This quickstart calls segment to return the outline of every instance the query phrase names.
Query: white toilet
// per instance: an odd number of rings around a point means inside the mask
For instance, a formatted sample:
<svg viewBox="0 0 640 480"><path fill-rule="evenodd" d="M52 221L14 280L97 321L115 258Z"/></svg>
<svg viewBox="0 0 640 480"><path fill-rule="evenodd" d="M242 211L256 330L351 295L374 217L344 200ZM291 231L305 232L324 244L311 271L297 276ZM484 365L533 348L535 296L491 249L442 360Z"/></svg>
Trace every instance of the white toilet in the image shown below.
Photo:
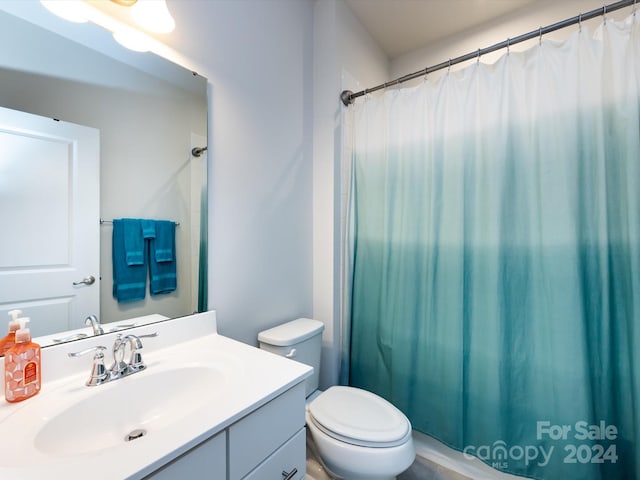
<svg viewBox="0 0 640 480"><path fill-rule="evenodd" d="M314 367L314 374L306 380L306 393L307 399L306 422L321 459L332 475L349 480L361 479L374 480L392 479L405 470L413 463L415 455L410 422L402 412L382 398L370 392L353 387L335 386L323 392L318 390L323 324L316 320L300 318L259 333L258 339L261 349L296 360Z"/></svg>

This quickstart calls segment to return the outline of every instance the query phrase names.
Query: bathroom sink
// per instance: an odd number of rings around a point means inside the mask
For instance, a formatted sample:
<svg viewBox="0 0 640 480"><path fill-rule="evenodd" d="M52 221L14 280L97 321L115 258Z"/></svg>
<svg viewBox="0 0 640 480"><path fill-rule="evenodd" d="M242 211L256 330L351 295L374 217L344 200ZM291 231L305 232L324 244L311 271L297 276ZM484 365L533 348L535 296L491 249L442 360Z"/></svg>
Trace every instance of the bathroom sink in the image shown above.
<svg viewBox="0 0 640 480"><path fill-rule="evenodd" d="M117 333L52 346L42 350L42 389L38 395L18 403L0 402L0 479L35 480L50 478L110 480L114 479L141 480L203 444L225 446L226 429L310 374L309 368L217 334L214 311L156 323L152 329L159 332L157 337L145 339L142 355L147 369L95 386L86 386L93 362L90 355L79 358L69 358L69 353L75 353L99 345L113 345ZM151 333L149 327L141 326L129 331L141 337Z"/></svg>
<svg viewBox="0 0 640 480"><path fill-rule="evenodd" d="M195 366L188 368L173 369L156 372L148 371L115 381L108 385L92 387L93 394L72 405L44 421L34 440L35 448L45 454L66 455L76 455L100 451L156 432L180 420L213 400L224 386L224 375L219 371L210 367Z"/></svg>
<svg viewBox="0 0 640 480"><path fill-rule="evenodd" d="M156 436L160 436L186 418L215 403L228 386L232 371L228 365L215 366L195 363L171 367L165 364L151 365L144 371L94 387L88 387L83 384L84 377L77 377L71 382L47 392L43 392L21 405L19 409L3 422L4 431L20 432L13 442L8 442L0 457L0 466L26 466L36 457L42 460L62 461L67 458L97 454L129 444L143 443Z"/></svg>

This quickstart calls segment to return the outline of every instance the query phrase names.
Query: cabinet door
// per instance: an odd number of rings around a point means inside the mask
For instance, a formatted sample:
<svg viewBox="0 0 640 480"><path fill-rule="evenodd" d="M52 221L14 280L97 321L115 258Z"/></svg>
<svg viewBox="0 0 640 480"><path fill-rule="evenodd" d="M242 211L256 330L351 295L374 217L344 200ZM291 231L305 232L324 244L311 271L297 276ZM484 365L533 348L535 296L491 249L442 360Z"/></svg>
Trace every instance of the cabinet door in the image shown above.
<svg viewBox="0 0 640 480"><path fill-rule="evenodd" d="M180 456L158 470L147 476L142 480L166 480L187 479L210 480L226 480L226 432L222 432L209 439Z"/></svg>
<svg viewBox="0 0 640 480"><path fill-rule="evenodd" d="M238 480L244 477L269 456L298 432L305 425L305 386L303 381L282 394L231 426L228 431L229 439L229 480ZM275 477L280 480L282 476Z"/></svg>
<svg viewBox="0 0 640 480"><path fill-rule="evenodd" d="M306 429L302 428L298 433L288 441L279 449L270 456L254 470L246 476L243 480L263 480L267 479L278 480L304 480L306 473Z"/></svg>

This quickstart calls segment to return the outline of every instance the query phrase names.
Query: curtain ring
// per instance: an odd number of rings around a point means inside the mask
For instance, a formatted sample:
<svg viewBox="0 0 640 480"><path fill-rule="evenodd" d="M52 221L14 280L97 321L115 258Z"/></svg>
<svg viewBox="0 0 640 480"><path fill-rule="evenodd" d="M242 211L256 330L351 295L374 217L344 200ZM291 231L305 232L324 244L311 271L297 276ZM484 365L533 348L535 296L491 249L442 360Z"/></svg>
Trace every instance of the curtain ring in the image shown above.
<svg viewBox="0 0 640 480"><path fill-rule="evenodd" d="M542 44L542 26L540 26L539 29L539 46L543 45Z"/></svg>
<svg viewBox="0 0 640 480"><path fill-rule="evenodd" d="M477 64L479 64L480 60L481 49L479 48L478 47L477 56Z"/></svg>
<svg viewBox="0 0 640 480"><path fill-rule="evenodd" d="M451 65L451 59L449 59L448 64L448 68L447 73L450 73Z"/></svg>
<svg viewBox="0 0 640 480"><path fill-rule="evenodd" d="M605 4L603 7L603 24L607 25L606 24L607 20L606 13L607 15L607 7Z"/></svg>
<svg viewBox="0 0 640 480"><path fill-rule="evenodd" d="M508 38L507 41L507 55L511 54L510 53L510 38Z"/></svg>
<svg viewBox="0 0 640 480"><path fill-rule="evenodd" d="M582 13L580 13L579 16L579 33L582 33Z"/></svg>
<svg viewBox="0 0 640 480"><path fill-rule="evenodd" d="M636 15L636 0L634 0L632 14L635 18Z"/></svg>

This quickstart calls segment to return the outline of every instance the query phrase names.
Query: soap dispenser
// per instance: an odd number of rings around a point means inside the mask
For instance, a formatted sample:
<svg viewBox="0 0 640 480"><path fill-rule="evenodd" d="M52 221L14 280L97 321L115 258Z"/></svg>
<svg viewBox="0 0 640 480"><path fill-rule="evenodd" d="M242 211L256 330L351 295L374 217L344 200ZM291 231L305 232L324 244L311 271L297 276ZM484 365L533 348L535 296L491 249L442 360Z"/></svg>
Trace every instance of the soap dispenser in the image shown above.
<svg viewBox="0 0 640 480"><path fill-rule="evenodd" d="M4 355L15 343L15 333L20 327L19 319L18 318L22 311L16 309L8 312L8 315L12 318L9 322L8 330L8 334L0 340L0 355Z"/></svg>
<svg viewBox="0 0 640 480"><path fill-rule="evenodd" d="M32 342L30 330L24 325L31 320L27 317L18 319L21 328L16 331L15 336L15 345L6 352L4 360L5 372L5 398L10 403L22 401L35 395L40 391L41 385L41 347L36 343Z"/></svg>

